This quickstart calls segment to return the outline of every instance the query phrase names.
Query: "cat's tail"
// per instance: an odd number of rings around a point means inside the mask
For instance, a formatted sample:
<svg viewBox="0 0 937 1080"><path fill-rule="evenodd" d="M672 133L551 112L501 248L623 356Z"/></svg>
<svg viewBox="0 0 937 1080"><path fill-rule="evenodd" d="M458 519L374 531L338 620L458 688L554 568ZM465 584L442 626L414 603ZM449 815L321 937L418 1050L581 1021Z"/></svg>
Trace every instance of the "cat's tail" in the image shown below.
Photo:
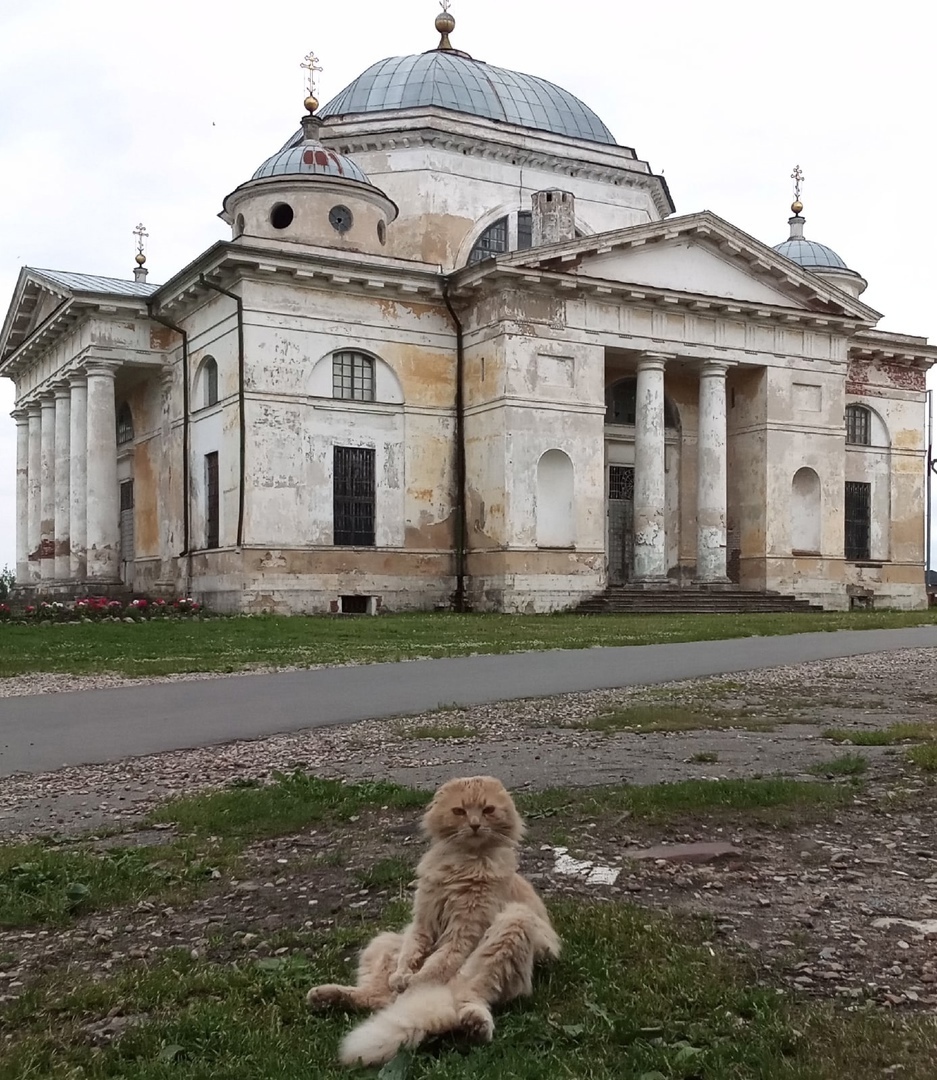
<svg viewBox="0 0 937 1080"><path fill-rule="evenodd" d="M462 1004L451 986L434 984L414 987L409 989L388 1006L351 1031L342 1042L339 1055L341 1062L347 1066L376 1066L388 1062L402 1049L416 1047L429 1036L454 1030L462 1024Z"/></svg>

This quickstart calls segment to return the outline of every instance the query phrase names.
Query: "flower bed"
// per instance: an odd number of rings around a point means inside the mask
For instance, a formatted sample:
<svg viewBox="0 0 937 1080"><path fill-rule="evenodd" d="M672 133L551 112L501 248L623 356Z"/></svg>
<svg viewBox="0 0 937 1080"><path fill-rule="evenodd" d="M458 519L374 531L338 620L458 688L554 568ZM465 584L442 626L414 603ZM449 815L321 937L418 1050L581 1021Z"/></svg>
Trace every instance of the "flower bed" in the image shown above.
<svg viewBox="0 0 937 1080"><path fill-rule="evenodd" d="M159 599L136 598L128 602L100 596L90 596L67 602L53 601L42 601L19 608L13 608L5 603L0 603L0 623L40 623L49 622L62 623L108 621L126 621L135 622L168 619L189 619L204 616L203 606L191 598L180 598L170 601Z"/></svg>

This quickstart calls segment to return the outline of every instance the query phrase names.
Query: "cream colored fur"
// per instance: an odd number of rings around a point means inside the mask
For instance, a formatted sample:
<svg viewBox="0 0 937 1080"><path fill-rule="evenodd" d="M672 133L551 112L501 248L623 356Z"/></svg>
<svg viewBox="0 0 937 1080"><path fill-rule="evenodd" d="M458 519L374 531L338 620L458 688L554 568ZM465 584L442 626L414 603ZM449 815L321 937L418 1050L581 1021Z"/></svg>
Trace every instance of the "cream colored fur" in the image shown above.
<svg viewBox="0 0 937 1080"><path fill-rule="evenodd" d="M490 776L451 780L438 790L424 815L423 826L432 843L419 863L412 921L401 934L379 934L361 954L356 986L324 985L308 991L309 1005L338 1005L381 1010L345 1037L339 1056L345 1065L377 1065L392 1059L401 1048L418 1046L427 1036L457 1030L487 1042L495 1031L490 1006L531 993L534 961L559 955L561 945L540 897L518 872L517 850L525 828L510 796L501 783Z"/></svg>

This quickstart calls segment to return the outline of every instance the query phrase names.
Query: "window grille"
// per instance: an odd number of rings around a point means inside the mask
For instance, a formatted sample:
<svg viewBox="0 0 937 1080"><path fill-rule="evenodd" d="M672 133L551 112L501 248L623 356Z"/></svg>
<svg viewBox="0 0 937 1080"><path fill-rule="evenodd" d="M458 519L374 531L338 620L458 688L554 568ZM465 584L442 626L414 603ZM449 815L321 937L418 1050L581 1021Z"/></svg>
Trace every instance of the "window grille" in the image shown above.
<svg viewBox="0 0 937 1080"><path fill-rule="evenodd" d="M846 409L846 440L848 444L871 445L871 414L869 409L861 405L849 405Z"/></svg>
<svg viewBox="0 0 937 1080"><path fill-rule="evenodd" d="M333 358L333 397L344 400L375 401L374 360L360 353L347 351L336 353Z"/></svg>
<svg viewBox="0 0 937 1080"><path fill-rule="evenodd" d="M213 452L205 455L206 513L206 549L219 548L219 481L218 452Z"/></svg>
<svg viewBox="0 0 937 1080"><path fill-rule="evenodd" d="M870 559L871 490L871 484L860 482L846 482L845 487L845 556L847 560L863 561Z"/></svg>
<svg viewBox="0 0 937 1080"><path fill-rule="evenodd" d="M634 501L634 467L610 465L609 470L609 500L615 500Z"/></svg>
<svg viewBox="0 0 937 1080"><path fill-rule="evenodd" d="M333 541L336 546L375 546L375 449L336 446L333 450Z"/></svg>
<svg viewBox="0 0 937 1080"><path fill-rule="evenodd" d="M116 419L116 440L119 447L133 442L134 438L134 428L132 414L128 404L125 402L118 408Z"/></svg>
<svg viewBox="0 0 937 1080"><path fill-rule="evenodd" d="M472 264L508 251L508 218L504 217L491 224L481 235L471 251L468 262Z"/></svg>

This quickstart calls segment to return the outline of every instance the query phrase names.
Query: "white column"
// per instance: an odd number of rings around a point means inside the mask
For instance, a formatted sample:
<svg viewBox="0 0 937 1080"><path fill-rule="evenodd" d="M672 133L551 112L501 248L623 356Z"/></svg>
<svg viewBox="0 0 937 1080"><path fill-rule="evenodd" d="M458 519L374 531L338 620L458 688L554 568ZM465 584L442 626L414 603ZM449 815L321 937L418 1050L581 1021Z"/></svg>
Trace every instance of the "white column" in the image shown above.
<svg viewBox="0 0 937 1080"><path fill-rule="evenodd" d="M634 521L634 577L637 582L666 582L667 564L665 525L665 450L664 367L668 357L658 354L646 354L638 360L636 398Z"/></svg>
<svg viewBox="0 0 937 1080"><path fill-rule="evenodd" d="M36 586L40 579L41 509L41 414L38 402L32 402L28 408L28 523L27 535L28 541L28 582Z"/></svg>
<svg viewBox="0 0 937 1080"><path fill-rule="evenodd" d="M54 544L55 516L55 398L50 392L40 398L41 415L41 450L40 479L41 485L40 508L40 576L43 584L51 582L55 575Z"/></svg>
<svg viewBox="0 0 937 1080"><path fill-rule="evenodd" d="M69 577L75 581L83 581L86 576L86 544L87 446L87 382L83 372L70 377L70 470L69 474L70 538Z"/></svg>
<svg viewBox="0 0 937 1080"><path fill-rule="evenodd" d="M155 586L161 593L174 590L174 571L172 553L173 509L171 504L173 460L172 404L173 368L165 368L161 378L161 441L160 472L157 490L160 526L159 540L160 544L160 574Z"/></svg>
<svg viewBox="0 0 937 1080"><path fill-rule="evenodd" d="M115 583L119 581L119 498L117 474L116 419L114 382L118 364L103 362L91 362L86 365L87 383L87 498L86 504L87 556L87 573L90 580L102 583Z"/></svg>
<svg viewBox="0 0 937 1080"><path fill-rule="evenodd" d="M28 494L29 422L29 414L25 408L13 410L12 416L15 422L17 434L16 481L16 558L15 573L17 586L25 586L29 580L29 544L28 527L29 517Z"/></svg>
<svg viewBox="0 0 937 1080"><path fill-rule="evenodd" d="M726 377L728 364L717 361L707 361L702 365L699 387L699 403L697 529L697 580L701 582L727 582L727 449L726 426Z"/></svg>
<svg viewBox="0 0 937 1080"><path fill-rule="evenodd" d="M55 493L54 534L54 575L56 580L62 582L68 580L70 573L70 388L66 381L55 385L55 450L54 483Z"/></svg>

